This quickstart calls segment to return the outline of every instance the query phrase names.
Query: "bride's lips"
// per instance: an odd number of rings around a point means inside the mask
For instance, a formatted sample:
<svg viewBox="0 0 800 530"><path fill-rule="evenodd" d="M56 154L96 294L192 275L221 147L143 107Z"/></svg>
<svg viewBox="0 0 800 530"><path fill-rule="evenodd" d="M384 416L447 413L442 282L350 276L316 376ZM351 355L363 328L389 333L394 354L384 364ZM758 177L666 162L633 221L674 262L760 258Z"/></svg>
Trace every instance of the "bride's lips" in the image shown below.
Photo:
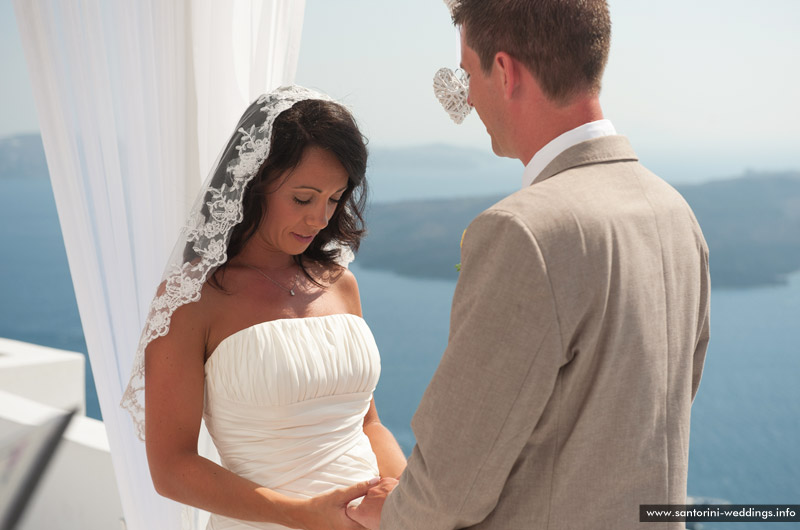
<svg viewBox="0 0 800 530"><path fill-rule="evenodd" d="M293 236L300 242L305 244L309 244L314 238L316 234L315 235L307 236L303 236L296 233L292 233Z"/></svg>

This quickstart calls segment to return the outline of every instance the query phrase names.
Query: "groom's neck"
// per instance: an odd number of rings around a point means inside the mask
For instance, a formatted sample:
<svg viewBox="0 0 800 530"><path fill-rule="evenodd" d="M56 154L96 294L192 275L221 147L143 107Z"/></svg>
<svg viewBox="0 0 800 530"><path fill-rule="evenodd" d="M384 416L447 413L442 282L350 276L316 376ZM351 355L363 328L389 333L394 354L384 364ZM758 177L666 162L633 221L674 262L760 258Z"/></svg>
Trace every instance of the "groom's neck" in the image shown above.
<svg viewBox="0 0 800 530"><path fill-rule="evenodd" d="M566 105L560 106L544 98L527 102L520 105L520 111L517 115L516 126L518 132L516 136L519 138L517 157L526 165L536 153L551 141L564 133L584 124L603 119L603 115L598 95L588 95L584 97L577 98Z"/></svg>

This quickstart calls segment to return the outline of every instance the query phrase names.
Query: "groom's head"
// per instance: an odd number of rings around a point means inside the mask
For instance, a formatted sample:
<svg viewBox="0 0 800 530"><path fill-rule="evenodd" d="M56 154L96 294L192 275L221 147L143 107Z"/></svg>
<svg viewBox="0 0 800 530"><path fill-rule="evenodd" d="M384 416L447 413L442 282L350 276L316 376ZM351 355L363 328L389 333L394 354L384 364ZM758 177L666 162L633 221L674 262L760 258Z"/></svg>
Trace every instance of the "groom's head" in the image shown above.
<svg viewBox="0 0 800 530"><path fill-rule="evenodd" d="M603 73L609 52L611 24L607 0L457 0L453 9L453 22L462 27L469 47L477 54L484 74L490 74L497 52L505 52L519 61L539 81L545 94L553 101L566 104L575 96L586 92L599 93Z"/></svg>
<svg viewBox="0 0 800 530"><path fill-rule="evenodd" d="M550 107L555 113L584 98L597 98L609 52L611 23L606 0L456 0L452 13L454 23L462 29L462 66L470 76L470 102L478 112L492 138L494 151L499 155L523 158L513 143L519 134L510 124L521 119L521 109ZM527 99L527 107L508 105L510 100L521 97Z"/></svg>

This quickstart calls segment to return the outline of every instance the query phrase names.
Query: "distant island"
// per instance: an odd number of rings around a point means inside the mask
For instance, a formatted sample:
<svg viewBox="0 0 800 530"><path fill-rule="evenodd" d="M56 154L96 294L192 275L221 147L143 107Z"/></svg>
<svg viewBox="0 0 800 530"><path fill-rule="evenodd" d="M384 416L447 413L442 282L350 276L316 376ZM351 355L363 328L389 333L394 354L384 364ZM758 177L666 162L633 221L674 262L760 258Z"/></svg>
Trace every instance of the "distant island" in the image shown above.
<svg viewBox="0 0 800 530"><path fill-rule="evenodd" d="M0 138L0 180L10 178L45 179L49 176L41 136L37 133L32 133Z"/></svg>
<svg viewBox="0 0 800 530"><path fill-rule="evenodd" d="M455 264L460 261L459 242L463 231L477 214L517 188L522 167L519 162L495 157L489 153L467 148L438 144L425 146L391 149L371 148L369 178L373 200L367 212L368 232L358 256L358 265L368 268L392 271L405 276L423 278L457 279ZM694 185L676 186L694 210L709 245L713 288L742 288L785 284L787 275L800 270L800 171L772 172L750 172L741 176ZM41 138L37 133L0 138L0 178L47 179L48 173ZM410 198L413 194L445 198L422 200ZM498 194L485 195L492 190Z"/></svg>
<svg viewBox="0 0 800 530"><path fill-rule="evenodd" d="M712 288L742 288L785 283L787 275L800 269L800 172L766 173L749 172L743 176L695 185L686 185L676 187L694 210L709 245ZM372 205L367 216L369 232L358 255L358 265L368 268L392 271L405 276L426 278L457 279L454 265L460 261L459 243L463 231L477 214L499 200L501 196L446 200L412 201Z"/></svg>

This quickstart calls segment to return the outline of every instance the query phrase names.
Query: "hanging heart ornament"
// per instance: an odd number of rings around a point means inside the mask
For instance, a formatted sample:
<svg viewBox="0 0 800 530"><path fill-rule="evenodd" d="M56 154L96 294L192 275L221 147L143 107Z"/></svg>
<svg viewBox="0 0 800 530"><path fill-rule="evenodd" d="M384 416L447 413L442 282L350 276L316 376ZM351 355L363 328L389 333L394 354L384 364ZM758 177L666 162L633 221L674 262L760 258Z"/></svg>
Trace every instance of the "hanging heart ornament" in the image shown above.
<svg viewBox="0 0 800 530"><path fill-rule="evenodd" d="M457 124L461 124L466 117L471 112L471 107L468 102L469 86L469 82L466 73L460 69L454 71L448 68L440 68L434 76L433 83L434 93L437 98L453 121Z"/></svg>

